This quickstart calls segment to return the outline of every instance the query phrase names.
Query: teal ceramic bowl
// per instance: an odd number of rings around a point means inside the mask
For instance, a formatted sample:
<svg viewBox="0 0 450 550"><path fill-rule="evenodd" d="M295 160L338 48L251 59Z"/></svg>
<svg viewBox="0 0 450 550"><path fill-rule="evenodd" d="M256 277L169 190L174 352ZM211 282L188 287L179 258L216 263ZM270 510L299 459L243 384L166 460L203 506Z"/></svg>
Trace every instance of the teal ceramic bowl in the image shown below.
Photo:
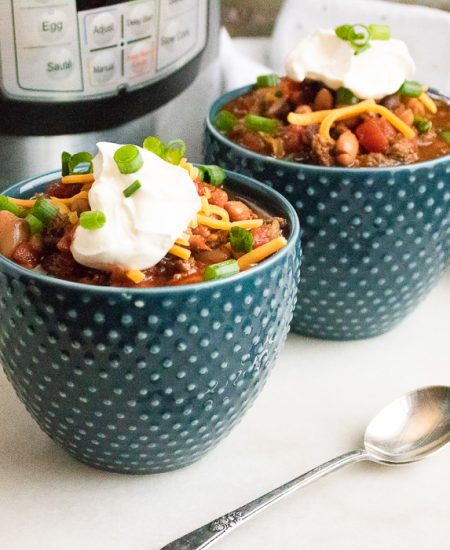
<svg viewBox="0 0 450 550"><path fill-rule="evenodd" d="M366 338L384 333L396 325L417 306L435 284L450 261L450 155L427 162L398 167L349 169L306 165L280 160L254 153L232 142L214 128L212 121L225 103L251 89L247 86L224 95L213 104L206 123L204 151L207 163L215 163L255 178L278 191L290 201L297 211L302 227L303 259L298 301L295 309L292 330L301 334L320 338L342 340Z"/></svg>
<svg viewBox="0 0 450 550"><path fill-rule="evenodd" d="M296 214L287 201L277 193L244 176L227 172L227 189L267 207L268 211L287 220L287 245L275 255L254 268L230 278L185 286L141 289L97 287L62 281L23 268L0 256L0 358L7 376L21 400L42 429L76 459L93 466L111 471L138 474L170 471L194 462L217 444L241 418L261 390L286 338L295 302L300 263L299 228ZM31 196L61 174L53 172L6 189L5 194L23 198Z"/></svg>

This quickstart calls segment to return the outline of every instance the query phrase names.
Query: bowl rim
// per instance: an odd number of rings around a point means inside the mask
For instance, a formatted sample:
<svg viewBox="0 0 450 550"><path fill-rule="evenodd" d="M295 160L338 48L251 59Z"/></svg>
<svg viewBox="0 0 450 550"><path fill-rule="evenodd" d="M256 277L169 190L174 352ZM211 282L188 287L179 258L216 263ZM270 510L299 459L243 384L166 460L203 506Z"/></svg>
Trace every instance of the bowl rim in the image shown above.
<svg viewBox="0 0 450 550"><path fill-rule="evenodd" d="M180 294L188 292L193 293L239 283L245 280L255 277L263 271L268 270L295 249L300 238L301 232L299 220L294 208L282 194L251 177L229 170L225 170L226 178L240 187L256 189L259 194L268 194L283 211L283 216L287 219L291 229L286 245L274 255L252 268L238 273L230 277L191 284L154 287L118 287L98 285L92 285L61 279L23 267L0 254L0 272L4 271L5 266L17 274L24 276L39 283L44 283L72 290L105 294L138 295L149 295ZM42 174L25 179L2 190L2 194L9 194L14 191L18 195L61 176L61 170L53 170ZM252 199L252 194L243 192L242 197ZM300 247L299 253L301 258L302 252ZM22 189L25 185L26 189Z"/></svg>
<svg viewBox="0 0 450 550"><path fill-rule="evenodd" d="M445 155L434 159L408 164L393 166L367 167L347 167L314 165L284 160L254 152L234 142L217 130L212 122L213 115L227 102L241 95L250 91L254 88L254 84L250 84L245 86L228 91L213 102L208 112L205 123L207 128L213 136L225 145L235 149L243 155L278 166L286 166L292 169L295 168L313 172L322 171L328 173L332 173L341 174L345 173L364 174L374 174L386 171L392 172L409 171L415 171L421 168L428 168L446 160L450 162L450 154ZM429 92L433 93L450 100L448 96L430 88Z"/></svg>

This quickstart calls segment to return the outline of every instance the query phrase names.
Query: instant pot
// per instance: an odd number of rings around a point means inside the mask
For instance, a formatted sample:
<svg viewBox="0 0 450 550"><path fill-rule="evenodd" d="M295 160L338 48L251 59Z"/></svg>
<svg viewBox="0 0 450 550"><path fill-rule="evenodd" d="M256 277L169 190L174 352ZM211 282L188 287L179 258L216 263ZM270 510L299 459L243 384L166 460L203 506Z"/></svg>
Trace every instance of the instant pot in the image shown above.
<svg viewBox="0 0 450 550"><path fill-rule="evenodd" d="M164 140L182 138L187 142L189 159L199 160L201 152L201 133L208 106L220 92L221 78L218 60L218 41L221 2L214 0L1 0L0 9L0 187L59 166L61 152L95 151L95 142L103 140L140 144L147 135L157 135Z"/></svg>

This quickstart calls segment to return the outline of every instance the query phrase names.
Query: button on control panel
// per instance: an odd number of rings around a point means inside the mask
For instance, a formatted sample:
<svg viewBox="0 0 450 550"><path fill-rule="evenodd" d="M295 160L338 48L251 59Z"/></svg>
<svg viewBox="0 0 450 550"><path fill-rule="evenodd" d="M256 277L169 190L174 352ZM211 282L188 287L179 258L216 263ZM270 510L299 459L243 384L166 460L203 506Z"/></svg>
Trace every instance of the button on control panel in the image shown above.
<svg viewBox="0 0 450 550"><path fill-rule="evenodd" d="M113 95L125 86L130 90L162 79L183 66L200 52L206 44L208 0L136 0L78 12L76 0L11 0L7 3L0 1L0 17L5 23L6 32L0 34L0 85L7 95L29 99L68 101Z"/></svg>

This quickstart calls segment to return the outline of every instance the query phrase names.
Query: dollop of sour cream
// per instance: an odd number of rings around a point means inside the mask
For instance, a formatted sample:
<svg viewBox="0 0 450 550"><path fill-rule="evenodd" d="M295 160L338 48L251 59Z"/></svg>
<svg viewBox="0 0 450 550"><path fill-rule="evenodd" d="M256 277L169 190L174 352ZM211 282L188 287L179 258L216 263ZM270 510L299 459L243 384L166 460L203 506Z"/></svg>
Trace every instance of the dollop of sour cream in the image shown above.
<svg viewBox="0 0 450 550"><path fill-rule="evenodd" d="M96 230L87 230L80 226L76 229L71 248L72 254L77 262L88 267L109 271L112 265L118 265L126 270L133 269L140 270L152 267L164 257L200 209L201 202L194 184L187 170L169 163L147 150L139 148L144 163L140 170L131 174L121 174L113 157L115 152L121 145L101 141L97 146L99 151L93 160L94 182L88 194L91 209L102 211L107 219L104 226ZM140 180L141 187L127 199L122 192L136 180Z"/></svg>
<svg viewBox="0 0 450 550"><path fill-rule="evenodd" d="M286 74L294 80L299 81L309 78L321 81L330 88L335 90L340 87L344 87L352 91L355 96L361 99L380 99L390 94L396 93L404 81L412 78L415 72L416 67L405 43L399 39L379 40L369 40L370 47L357 56L350 44L336 36L334 30L320 30L308 36L293 49L286 59Z"/></svg>

